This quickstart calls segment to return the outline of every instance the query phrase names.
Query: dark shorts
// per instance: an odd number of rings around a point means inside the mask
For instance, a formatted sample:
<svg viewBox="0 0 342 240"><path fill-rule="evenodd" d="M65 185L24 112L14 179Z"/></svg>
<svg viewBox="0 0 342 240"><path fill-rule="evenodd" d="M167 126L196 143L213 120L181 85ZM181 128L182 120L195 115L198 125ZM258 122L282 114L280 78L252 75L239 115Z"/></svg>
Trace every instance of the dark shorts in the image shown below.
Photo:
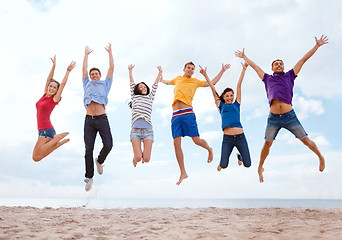
<svg viewBox="0 0 342 240"><path fill-rule="evenodd" d="M270 112L268 118L267 125L265 133L265 140L268 141L274 141L278 133L281 128L284 128L288 130L294 134L298 139L302 139L306 137L308 135L299 121L294 111L295 110L292 110L288 112L283 114L275 114Z"/></svg>
<svg viewBox="0 0 342 240"><path fill-rule="evenodd" d="M46 129L38 130L38 135L39 137L43 137L53 139L54 137L55 134L56 136L56 132L54 128L50 129Z"/></svg>
<svg viewBox="0 0 342 240"><path fill-rule="evenodd" d="M188 136L191 137L198 137L199 135L198 127L197 126L196 117L191 107L187 109L185 109L174 111L171 122L172 138Z"/></svg>

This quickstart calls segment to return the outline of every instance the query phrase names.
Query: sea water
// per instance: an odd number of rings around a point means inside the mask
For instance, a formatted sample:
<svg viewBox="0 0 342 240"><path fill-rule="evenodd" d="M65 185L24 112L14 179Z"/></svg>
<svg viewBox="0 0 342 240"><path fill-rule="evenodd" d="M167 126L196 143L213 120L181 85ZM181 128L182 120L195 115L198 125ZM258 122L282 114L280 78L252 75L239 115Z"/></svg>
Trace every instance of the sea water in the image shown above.
<svg viewBox="0 0 342 240"><path fill-rule="evenodd" d="M19 198L0 198L0 206L28 206L40 208L49 207L55 208L62 207L69 208L73 207L90 208L102 209L103 208L182 208L206 208L210 207L223 208L299 208L322 209L342 209L342 199L122 199L100 198Z"/></svg>

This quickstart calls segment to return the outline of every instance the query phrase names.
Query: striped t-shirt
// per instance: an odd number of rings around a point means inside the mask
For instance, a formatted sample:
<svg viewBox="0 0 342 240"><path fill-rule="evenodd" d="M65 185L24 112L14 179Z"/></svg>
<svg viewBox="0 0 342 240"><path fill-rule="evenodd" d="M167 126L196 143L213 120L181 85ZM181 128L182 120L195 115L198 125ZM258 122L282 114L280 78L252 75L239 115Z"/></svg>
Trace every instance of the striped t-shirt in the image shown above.
<svg viewBox="0 0 342 240"><path fill-rule="evenodd" d="M130 85L131 96L132 106L132 125L137 119L141 118L145 120L147 122L152 125L151 118L152 106L155 95L158 85L158 83L154 83L152 86L152 89L148 95L135 95L134 93L134 89L136 85L135 83L131 82Z"/></svg>

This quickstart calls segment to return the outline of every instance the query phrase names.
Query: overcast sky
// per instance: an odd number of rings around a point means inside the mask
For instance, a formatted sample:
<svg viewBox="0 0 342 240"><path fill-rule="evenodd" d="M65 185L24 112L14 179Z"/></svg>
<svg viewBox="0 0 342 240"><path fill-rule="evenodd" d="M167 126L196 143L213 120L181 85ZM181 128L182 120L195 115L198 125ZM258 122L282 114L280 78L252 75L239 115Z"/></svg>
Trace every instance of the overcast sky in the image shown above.
<svg viewBox="0 0 342 240"><path fill-rule="evenodd" d="M342 5L339 1L281 0L246 0L240 1L222 0L200 1L168 0L100 1L82 0L0 0L0 52L1 82L0 95L2 114L0 118L1 133L0 138L0 197L49 197L174 198L342 198L342 189L337 183L342 181L341 113L342 89L341 77L342 73L342 20L340 12ZM169 80L181 74L185 62L192 61L197 65L194 77L202 79L198 65L207 66L209 76L213 77L220 71L222 63L230 63L232 67L223 76L217 86L218 93L226 87L235 88L241 69L240 60L233 55L235 51L244 48L247 56L255 62L266 72L271 73L270 63L276 58L284 59L285 70L290 70L304 54L315 45L314 36L328 35L329 43L320 48L304 66L295 81L293 106L309 137L315 141L326 159L326 169L322 174L318 170L318 158L288 131L282 129L273 145L265 164L264 183L260 184L257 173L260 151L264 141L264 130L269 109L263 84L251 67L247 69L242 90L241 119L252 156L252 167L248 169L237 166L236 149L231 155L229 167L221 172L215 171L219 162L222 137L221 121L209 88L198 89L193 102L201 136L213 147L215 156L211 164L206 163L207 155L206 151L192 143L191 138L183 138L182 143L188 177L180 186L175 186L179 176L179 169L174 153L170 122L172 112L173 86L160 84L154 101L152 119L155 135L151 162L134 168L132 164L133 151L129 140L131 112L127 104L129 93L128 64L135 64L134 77L137 82L153 83L158 73L156 66L162 65L164 78ZM85 114L81 74L85 45L94 50L89 57L89 67L97 66L106 74L108 67L108 55L104 48L108 43L112 43L115 66L113 84L110 92L107 110L114 140L114 146L105 163L104 173L101 177L95 172L93 190L87 194L84 190L84 156L83 127ZM57 133L69 131L71 141L37 164L31 158L33 147L37 139L35 104L43 94L44 85L52 64L50 58L56 54L57 64L54 79L61 81L69 63L73 60L78 64L71 73L61 101L52 114L51 119ZM98 135L95 152L100 151L101 141Z"/></svg>

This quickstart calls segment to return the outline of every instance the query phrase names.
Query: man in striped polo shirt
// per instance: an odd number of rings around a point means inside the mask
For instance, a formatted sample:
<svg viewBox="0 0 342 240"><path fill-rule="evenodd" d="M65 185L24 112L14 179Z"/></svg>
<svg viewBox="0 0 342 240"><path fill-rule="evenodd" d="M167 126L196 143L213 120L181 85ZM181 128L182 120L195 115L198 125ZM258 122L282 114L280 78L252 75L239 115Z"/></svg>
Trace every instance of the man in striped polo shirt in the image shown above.
<svg viewBox="0 0 342 240"><path fill-rule="evenodd" d="M181 174L177 183L178 186L188 176L185 170L183 152L181 146L181 137L190 136L195 144L202 147L208 151L208 164L213 160L213 151L212 149L205 140L200 138L195 115L192 108L192 101L195 93L198 87L207 87L209 86L206 81L202 81L192 77L194 73L195 67L194 62L189 62L185 64L183 71L185 75L179 76L171 80L167 80L161 79L161 82L168 85L175 85L174 92L174 100L172 105L173 113L171 124L172 134L174 141L175 154L179 165ZM219 81L223 74L231 66L228 64L222 64L222 68L219 74L211 81L215 85Z"/></svg>

